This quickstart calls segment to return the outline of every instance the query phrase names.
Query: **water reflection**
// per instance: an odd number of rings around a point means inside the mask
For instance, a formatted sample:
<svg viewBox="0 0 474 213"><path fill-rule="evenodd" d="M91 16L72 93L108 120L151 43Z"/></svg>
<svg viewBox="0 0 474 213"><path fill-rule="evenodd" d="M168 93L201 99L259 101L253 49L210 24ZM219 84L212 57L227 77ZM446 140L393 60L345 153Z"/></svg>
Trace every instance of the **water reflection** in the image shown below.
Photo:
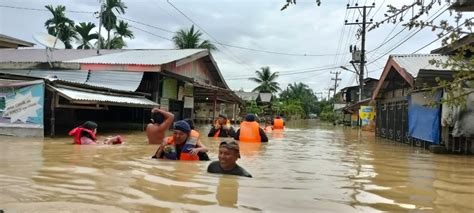
<svg viewBox="0 0 474 213"><path fill-rule="evenodd" d="M219 178L219 181L216 193L216 201L217 199L219 205L222 206L228 207L237 208L238 194L239 183L238 182L237 177L226 177L224 176Z"/></svg>
<svg viewBox="0 0 474 213"><path fill-rule="evenodd" d="M62 137L44 140L4 137L0 137L0 207L8 212L19 212L33 210L44 212L76 211L81 212L154 212L185 211L220 212L236 211L306 212L327 211L347 212L362 211L417 211L421 210L451 212L474 212L474 158L468 156L434 155L421 149L374 138L371 134L353 129L336 127L312 121L302 121L295 123L289 123L283 132L268 133L270 140L269 144L241 143L241 159L237 162L255 177L247 178L206 173L208 162L180 162L150 159L158 146L146 144L146 137L143 132L132 132L125 134L127 144L116 146L72 146L70 137ZM222 138L208 138L203 135L200 140L210 149L209 154L212 160L217 160L218 145ZM209 127L201 126L200 133L207 132Z"/></svg>

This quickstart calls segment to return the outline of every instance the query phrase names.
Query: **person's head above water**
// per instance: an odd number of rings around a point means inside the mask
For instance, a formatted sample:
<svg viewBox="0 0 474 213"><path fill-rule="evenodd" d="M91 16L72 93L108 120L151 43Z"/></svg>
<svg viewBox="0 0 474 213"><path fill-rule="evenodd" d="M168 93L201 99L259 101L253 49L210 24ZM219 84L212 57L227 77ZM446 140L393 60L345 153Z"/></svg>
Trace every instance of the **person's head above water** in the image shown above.
<svg viewBox="0 0 474 213"><path fill-rule="evenodd" d="M158 111L152 111L151 117L152 123L160 124L163 123L165 119L162 113Z"/></svg>
<svg viewBox="0 0 474 213"><path fill-rule="evenodd" d="M217 122L221 125L225 125L227 120L227 117L225 115L221 114L219 114L217 120Z"/></svg>
<svg viewBox="0 0 474 213"><path fill-rule="evenodd" d="M97 129L98 125L98 124L92 121L88 121L84 122L81 126L86 129L93 131L93 130Z"/></svg>
<svg viewBox="0 0 474 213"><path fill-rule="evenodd" d="M219 160L219 163L222 169L226 170L230 170L234 168L236 166L236 162L240 156L240 150L239 145L237 142L233 141L227 142L229 141L224 141L220 143L219 148L219 152L218 156Z"/></svg>
<svg viewBox="0 0 474 213"><path fill-rule="evenodd" d="M185 142L189 135L191 131L191 128L187 122L183 120L182 120L175 122L173 126L174 128L173 132L173 136L175 140L175 143L179 144L183 144Z"/></svg>
<svg viewBox="0 0 474 213"><path fill-rule="evenodd" d="M245 116L245 121L250 121L248 122L256 121L256 116L253 114L250 113Z"/></svg>

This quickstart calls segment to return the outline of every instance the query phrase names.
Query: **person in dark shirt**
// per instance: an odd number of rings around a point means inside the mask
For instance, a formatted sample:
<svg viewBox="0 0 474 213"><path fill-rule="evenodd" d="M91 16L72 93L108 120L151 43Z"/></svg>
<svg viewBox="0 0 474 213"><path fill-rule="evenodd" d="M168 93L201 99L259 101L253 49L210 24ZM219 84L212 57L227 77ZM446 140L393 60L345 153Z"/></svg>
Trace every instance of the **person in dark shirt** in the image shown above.
<svg viewBox="0 0 474 213"><path fill-rule="evenodd" d="M221 114L220 114L217 119L212 126L212 127L208 134L208 137L234 137L235 135L235 131L228 121L227 117Z"/></svg>
<svg viewBox="0 0 474 213"><path fill-rule="evenodd" d="M240 151L238 143L234 141L228 142L224 141L219 144L219 153L218 157L219 161L215 161L210 164L206 170L210 173L216 173L234 175L242 176L247 177L252 177L252 175L248 173L245 169L239 166L236 162L240 156Z"/></svg>

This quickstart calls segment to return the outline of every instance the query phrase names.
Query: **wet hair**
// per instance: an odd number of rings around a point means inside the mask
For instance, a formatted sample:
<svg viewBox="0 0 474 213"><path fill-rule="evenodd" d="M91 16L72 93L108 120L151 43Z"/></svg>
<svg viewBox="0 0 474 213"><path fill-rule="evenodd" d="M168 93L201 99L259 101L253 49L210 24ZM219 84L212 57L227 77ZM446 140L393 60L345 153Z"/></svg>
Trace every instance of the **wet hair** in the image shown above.
<svg viewBox="0 0 474 213"><path fill-rule="evenodd" d="M152 112L151 116L152 122L157 124L161 124L163 123L165 119L162 113L161 113L157 111L156 112Z"/></svg>
<svg viewBox="0 0 474 213"><path fill-rule="evenodd" d="M84 122L81 126L86 129L91 130L93 130L97 128L98 126L98 124L92 121L88 121Z"/></svg>
<svg viewBox="0 0 474 213"><path fill-rule="evenodd" d="M97 123L96 123L92 121L87 121L81 125L82 127L91 131L92 131L98 127ZM80 136L83 137L87 137L93 140L95 139L90 135L91 134L85 131L81 131Z"/></svg>
<svg viewBox="0 0 474 213"><path fill-rule="evenodd" d="M188 123L191 129L195 129L194 122L190 119L184 119L184 121Z"/></svg>
<svg viewBox="0 0 474 213"><path fill-rule="evenodd" d="M245 121L256 121L256 116L253 114L247 114L245 117Z"/></svg>
<svg viewBox="0 0 474 213"><path fill-rule="evenodd" d="M219 148L223 147L229 149L229 150L233 150L238 156L239 159L240 157L240 151L239 144L237 142L233 141L223 141L219 144Z"/></svg>

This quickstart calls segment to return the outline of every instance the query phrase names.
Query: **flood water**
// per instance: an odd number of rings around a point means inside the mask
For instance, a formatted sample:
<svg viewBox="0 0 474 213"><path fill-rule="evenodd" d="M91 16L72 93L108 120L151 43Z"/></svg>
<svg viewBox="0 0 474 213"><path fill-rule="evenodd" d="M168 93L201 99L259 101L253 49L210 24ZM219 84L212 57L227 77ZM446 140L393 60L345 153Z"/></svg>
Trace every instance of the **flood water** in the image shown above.
<svg viewBox="0 0 474 213"><path fill-rule="evenodd" d="M123 145L76 146L70 144L73 139L66 137L51 139L33 139L0 137L0 210L7 212L226 212L258 211L273 212L346 212L411 211L474 212L474 158L469 156L435 155L424 150L375 138L372 133L363 132L353 129L321 124L316 121L301 121L297 123L290 123L284 132L269 133L270 142L266 144L241 144L241 159L237 162L252 174L254 178L227 176L206 173L208 162L178 162L149 159L156 149L156 145L147 145L144 132L131 132L124 135L127 143ZM206 137L209 127L204 125L200 129L202 142L209 147L211 159L217 160L218 141Z"/></svg>

